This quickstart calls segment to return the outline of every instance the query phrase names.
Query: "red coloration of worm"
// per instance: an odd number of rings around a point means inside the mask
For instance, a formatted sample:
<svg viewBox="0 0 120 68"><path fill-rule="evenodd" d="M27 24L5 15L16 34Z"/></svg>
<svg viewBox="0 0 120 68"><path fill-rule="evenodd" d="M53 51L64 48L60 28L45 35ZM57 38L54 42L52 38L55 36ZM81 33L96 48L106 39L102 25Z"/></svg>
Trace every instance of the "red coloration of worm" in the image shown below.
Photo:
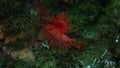
<svg viewBox="0 0 120 68"><path fill-rule="evenodd" d="M67 17L66 18L63 12L61 13L60 13L55 16L51 16L44 19L44 21L48 24L45 25L41 31L41 34L42 38L48 41L49 41L49 45L51 48L64 49L68 49L72 47L72 46L76 48L76 49L80 49L81 47L82 46L78 45L74 39L70 38L67 36L66 35L69 31L70 30L69 21Z"/></svg>

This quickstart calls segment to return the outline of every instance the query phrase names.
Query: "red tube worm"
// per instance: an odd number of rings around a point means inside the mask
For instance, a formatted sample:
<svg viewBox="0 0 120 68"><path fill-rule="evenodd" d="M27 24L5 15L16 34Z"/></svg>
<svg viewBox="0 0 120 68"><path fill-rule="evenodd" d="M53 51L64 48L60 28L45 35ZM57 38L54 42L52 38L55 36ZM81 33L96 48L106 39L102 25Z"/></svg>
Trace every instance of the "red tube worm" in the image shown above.
<svg viewBox="0 0 120 68"><path fill-rule="evenodd" d="M72 47L72 46L76 48L76 49L80 49L81 47L81 46L77 44L75 40L71 38L66 35L69 31L70 29L69 21L67 17L66 18L63 12L61 13L60 13L55 16L50 16L44 19L44 21L48 24L45 25L41 31L41 34L42 38L48 41L49 41L49 45L51 48L64 49L68 49Z"/></svg>

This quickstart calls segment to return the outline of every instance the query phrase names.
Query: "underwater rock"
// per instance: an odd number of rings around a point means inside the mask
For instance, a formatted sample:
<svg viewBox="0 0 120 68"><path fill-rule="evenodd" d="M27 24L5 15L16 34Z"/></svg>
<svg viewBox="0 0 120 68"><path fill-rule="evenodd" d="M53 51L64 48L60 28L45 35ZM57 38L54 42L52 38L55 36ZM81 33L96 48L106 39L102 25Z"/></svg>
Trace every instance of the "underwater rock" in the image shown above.
<svg viewBox="0 0 120 68"><path fill-rule="evenodd" d="M21 50L15 51L11 53L11 57L15 60L19 60L19 59L24 61L25 62L30 62L35 60L35 56L34 56L33 52L28 49L23 49Z"/></svg>
<svg viewBox="0 0 120 68"><path fill-rule="evenodd" d="M0 24L0 44L4 42L6 37L6 35L3 30L4 30L4 26Z"/></svg>

